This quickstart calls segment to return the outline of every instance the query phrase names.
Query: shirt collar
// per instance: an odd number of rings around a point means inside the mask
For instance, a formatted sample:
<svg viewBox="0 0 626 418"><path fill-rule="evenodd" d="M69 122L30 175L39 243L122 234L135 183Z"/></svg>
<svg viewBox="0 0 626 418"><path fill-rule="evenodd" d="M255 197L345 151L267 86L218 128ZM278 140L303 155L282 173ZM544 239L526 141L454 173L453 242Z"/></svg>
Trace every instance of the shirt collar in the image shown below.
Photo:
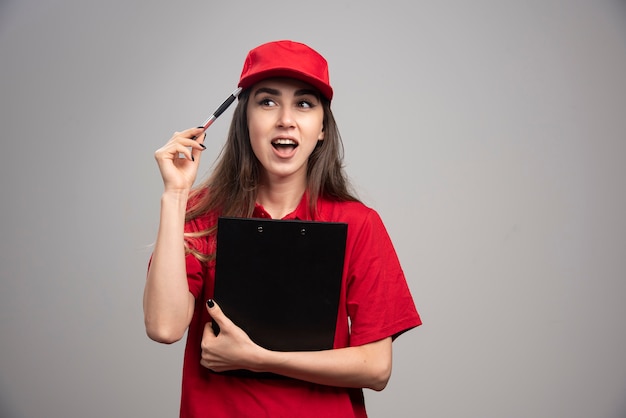
<svg viewBox="0 0 626 418"><path fill-rule="evenodd" d="M284 220L312 220L308 206L308 194L309 193L305 192L302 197L296 209L282 218ZM271 215L266 211L262 205L256 203L255 206L252 217L257 218L271 219Z"/></svg>

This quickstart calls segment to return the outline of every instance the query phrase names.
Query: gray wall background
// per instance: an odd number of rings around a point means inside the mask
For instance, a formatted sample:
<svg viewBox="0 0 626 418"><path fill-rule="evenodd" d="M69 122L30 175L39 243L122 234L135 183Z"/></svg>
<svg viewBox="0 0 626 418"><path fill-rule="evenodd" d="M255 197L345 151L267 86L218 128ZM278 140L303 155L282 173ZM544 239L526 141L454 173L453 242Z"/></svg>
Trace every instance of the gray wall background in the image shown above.
<svg viewBox="0 0 626 418"><path fill-rule="evenodd" d="M626 5L624 1L365 1L347 0L239 2L112 0L105 2L76 0L0 2L0 195L0 416L15 418L54 417L170 417L177 416L183 343L165 347L149 341L144 333L141 302L146 266L157 225L161 180L152 154L175 131L199 124L235 87L246 51L265 41L288 38L308 43L328 57L336 96L333 105L345 141L347 168L364 201L379 210L394 241L425 325L395 341L393 377L386 391L366 394L371 417L626 417L626 185ZM231 111L211 127L201 172L207 172L223 141Z"/></svg>

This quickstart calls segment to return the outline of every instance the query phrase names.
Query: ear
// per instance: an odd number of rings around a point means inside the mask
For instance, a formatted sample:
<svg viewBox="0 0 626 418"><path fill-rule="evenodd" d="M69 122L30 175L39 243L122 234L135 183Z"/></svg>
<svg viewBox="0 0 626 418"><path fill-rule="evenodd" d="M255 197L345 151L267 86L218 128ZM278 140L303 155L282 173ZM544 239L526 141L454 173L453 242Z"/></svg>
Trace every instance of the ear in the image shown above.
<svg viewBox="0 0 626 418"><path fill-rule="evenodd" d="M318 141L320 141L324 140L324 132L323 127L318 137Z"/></svg>

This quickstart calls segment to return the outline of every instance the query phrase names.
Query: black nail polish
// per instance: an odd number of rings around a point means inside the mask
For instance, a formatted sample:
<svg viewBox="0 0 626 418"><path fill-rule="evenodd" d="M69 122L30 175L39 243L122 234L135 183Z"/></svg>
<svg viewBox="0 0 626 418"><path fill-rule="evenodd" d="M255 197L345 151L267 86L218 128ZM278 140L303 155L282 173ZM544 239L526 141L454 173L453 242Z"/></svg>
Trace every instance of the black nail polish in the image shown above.
<svg viewBox="0 0 626 418"><path fill-rule="evenodd" d="M195 162L195 159L193 155L191 157L192 162Z"/></svg>
<svg viewBox="0 0 626 418"><path fill-rule="evenodd" d="M204 126L198 126L197 129L204 129Z"/></svg>
<svg viewBox="0 0 626 418"><path fill-rule="evenodd" d="M206 149L206 146L205 145L200 143L199 145L203 148L201 149Z"/></svg>
<svg viewBox="0 0 626 418"><path fill-rule="evenodd" d="M215 304L213 300L212 299L208 299L206 303L209 308L213 308Z"/></svg>

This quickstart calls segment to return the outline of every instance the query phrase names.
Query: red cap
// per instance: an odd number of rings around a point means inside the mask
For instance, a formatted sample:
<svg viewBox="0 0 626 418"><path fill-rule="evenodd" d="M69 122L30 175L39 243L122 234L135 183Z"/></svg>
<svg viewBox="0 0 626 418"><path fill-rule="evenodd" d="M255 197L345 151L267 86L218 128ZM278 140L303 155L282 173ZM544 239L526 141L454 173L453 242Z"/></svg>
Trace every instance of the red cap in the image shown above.
<svg viewBox="0 0 626 418"><path fill-rule="evenodd" d="M316 51L304 44L287 40L282 40L263 44L249 51L245 61L238 86L245 89L264 79L272 77L288 77L307 82L319 90L323 96L330 100L333 96L333 90L330 85L327 60Z"/></svg>

